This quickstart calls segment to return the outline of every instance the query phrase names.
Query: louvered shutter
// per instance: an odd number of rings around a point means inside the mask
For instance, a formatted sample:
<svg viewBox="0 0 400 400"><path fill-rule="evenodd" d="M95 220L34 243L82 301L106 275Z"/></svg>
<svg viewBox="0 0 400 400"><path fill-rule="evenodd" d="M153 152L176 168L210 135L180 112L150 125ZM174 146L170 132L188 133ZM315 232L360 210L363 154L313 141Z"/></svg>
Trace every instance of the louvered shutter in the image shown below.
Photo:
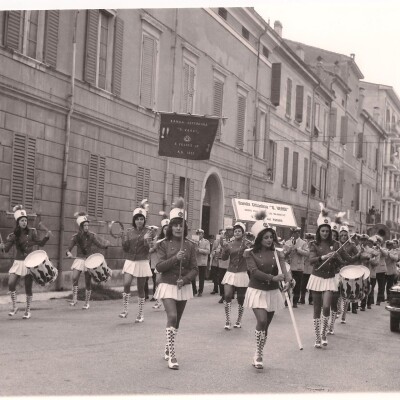
<svg viewBox="0 0 400 400"><path fill-rule="evenodd" d="M187 180L188 187L187 206L188 212L187 216L188 222L188 227L193 227L194 206L194 182L191 178Z"/></svg>
<svg viewBox="0 0 400 400"><path fill-rule="evenodd" d="M286 114L289 116L291 116L291 111L292 93L292 81L289 77L287 80L287 88L286 107Z"/></svg>
<svg viewBox="0 0 400 400"><path fill-rule="evenodd" d="M358 145L357 154L357 158L363 158L363 133L361 132L362 133L358 133Z"/></svg>
<svg viewBox="0 0 400 400"><path fill-rule="evenodd" d="M6 18L7 23L6 27L4 43L6 47L9 47L17 51L20 51L21 43L21 27L23 12L21 11L8 11Z"/></svg>
<svg viewBox="0 0 400 400"><path fill-rule="evenodd" d="M240 149L241 150L243 150L244 146L244 137L245 121L246 103L246 99L244 96L238 95L238 101L237 122L237 128L236 147Z"/></svg>
<svg viewBox="0 0 400 400"><path fill-rule="evenodd" d="M180 193L180 176L176 175L173 176L172 189L172 202L176 200L175 199L179 197Z"/></svg>
<svg viewBox="0 0 400 400"><path fill-rule="evenodd" d="M101 218L103 215L104 195L105 177L105 157L99 156L100 155L91 154L89 163L88 186L88 201L87 208L89 215L90 215L96 218Z"/></svg>
<svg viewBox="0 0 400 400"><path fill-rule="evenodd" d="M293 189L297 189L298 181L298 163L299 153L297 152L293 152L293 156L292 175L292 187Z"/></svg>
<svg viewBox="0 0 400 400"><path fill-rule="evenodd" d="M308 158L304 158L304 162L303 179L303 192L308 193L308 177L309 171Z"/></svg>
<svg viewBox="0 0 400 400"><path fill-rule="evenodd" d="M115 95L120 96L121 94L122 74L123 56L123 45L124 25L124 21L120 17L116 17L115 21L114 44L113 62L112 77L112 91Z"/></svg>
<svg viewBox="0 0 400 400"><path fill-rule="evenodd" d="M332 108L330 111L329 116L329 135L332 139L332 137L336 137L336 133L337 117L337 110L336 108Z"/></svg>
<svg viewBox="0 0 400 400"><path fill-rule="evenodd" d="M56 68L57 60L58 32L59 33L59 10L50 10L46 12L45 38L44 41L44 62Z"/></svg>
<svg viewBox="0 0 400 400"><path fill-rule="evenodd" d="M289 150L286 146L284 149L283 172L283 179L282 184L285 186L289 185L288 184L288 170L289 154Z"/></svg>
<svg viewBox="0 0 400 400"><path fill-rule="evenodd" d="M348 116L342 116L341 119L341 132L340 143L343 145L347 144L348 132L348 128L349 120Z"/></svg>
<svg viewBox="0 0 400 400"><path fill-rule="evenodd" d="M21 204L28 210L33 210L34 195L35 173L36 147L36 139L21 134L15 133L14 136L12 160L12 168L11 191L10 201L11 205Z"/></svg>
<svg viewBox="0 0 400 400"><path fill-rule="evenodd" d="M274 63L272 64L271 85L271 101L274 106L279 106L280 102L280 97L281 75L281 63Z"/></svg>
<svg viewBox="0 0 400 400"><path fill-rule="evenodd" d="M307 96L307 103L306 108L307 106L306 113L306 127L309 128L311 127L311 97L309 96Z"/></svg>
<svg viewBox="0 0 400 400"><path fill-rule="evenodd" d="M147 35L143 35L142 50L142 57L141 80L140 97L141 103L144 107L153 108L154 76L155 50L156 52L156 41L151 37Z"/></svg>
<svg viewBox="0 0 400 400"><path fill-rule="evenodd" d="M344 188L344 169L340 169L339 171L338 184L338 198L341 199L343 198Z"/></svg>
<svg viewBox="0 0 400 400"><path fill-rule="evenodd" d="M99 16L99 10L87 10L87 18L86 41L85 64L84 77L85 81L93 85L97 84L96 83L97 57L98 32Z"/></svg>
<svg viewBox="0 0 400 400"><path fill-rule="evenodd" d="M296 88L296 103L295 116L295 120L300 123L302 122L303 118L303 109L304 87L299 85L297 85Z"/></svg>
<svg viewBox="0 0 400 400"><path fill-rule="evenodd" d="M223 82L220 81L216 79L214 80L213 97L213 115L216 116L222 117L223 93L223 86L224 86ZM221 120L219 123L217 132L216 137L219 140L221 137Z"/></svg>
<svg viewBox="0 0 400 400"><path fill-rule="evenodd" d="M143 199L148 199L149 197L150 185L150 169L141 167L138 167L137 176L136 197L136 201L138 207Z"/></svg>

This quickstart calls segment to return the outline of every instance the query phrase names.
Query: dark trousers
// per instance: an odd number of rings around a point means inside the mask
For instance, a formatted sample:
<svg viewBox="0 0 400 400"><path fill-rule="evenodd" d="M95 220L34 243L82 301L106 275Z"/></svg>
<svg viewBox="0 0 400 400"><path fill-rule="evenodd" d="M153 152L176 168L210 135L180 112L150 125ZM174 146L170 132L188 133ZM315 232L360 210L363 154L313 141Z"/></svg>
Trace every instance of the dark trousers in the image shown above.
<svg viewBox="0 0 400 400"><path fill-rule="evenodd" d="M376 283L376 278L370 278L371 286L371 290L367 300L367 305L371 305L374 304L374 291Z"/></svg>
<svg viewBox="0 0 400 400"><path fill-rule="evenodd" d="M216 266L211 266L210 277L212 281L214 286L213 287L213 291L217 293L218 293L218 267Z"/></svg>
<svg viewBox="0 0 400 400"><path fill-rule="evenodd" d="M307 285L311 274L307 274L303 273L303 275L301 283L301 301L305 303L305 298L307 290ZM309 293L309 297L308 299L309 303L312 302L312 291L308 291Z"/></svg>
<svg viewBox="0 0 400 400"><path fill-rule="evenodd" d="M303 271L291 271L293 279L294 279L296 283L294 288L293 289L293 304L297 304L300 298L301 288L302 281L303 275Z"/></svg>
<svg viewBox="0 0 400 400"><path fill-rule="evenodd" d="M222 281L224 277L227 270L227 269L222 268L218 268L218 280L219 292L222 297L224 297L224 284L223 286Z"/></svg>
<svg viewBox="0 0 400 400"><path fill-rule="evenodd" d="M389 302L390 298L390 289L394 284L395 279L395 275L386 275L386 298Z"/></svg>
<svg viewBox="0 0 400 400"><path fill-rule="evenodd" d="M199 288L198 293L203 293L204 285L206 274L207 266L198 266L199 272Z"/></svg>
<svg viewBox="0 0 400 400"><path fill-rule="evenodd" d="M385 292L386 276L385 272L379 272L381 273L376 273L376 278L378 286L378 289L377 302L384 302L385 296Z"/></svg>
<svg viewBox="0 0 400 400"><path fill-rule="evenodd" d="M149 283L149 277L147 277L145 283L144 292L145 290L145 298L148 298L149 296L149 286L148 281ZM154 295L156 288L156 275L154 271L154 269L150 270L152 271L153 291L153 295Z"/></svg>

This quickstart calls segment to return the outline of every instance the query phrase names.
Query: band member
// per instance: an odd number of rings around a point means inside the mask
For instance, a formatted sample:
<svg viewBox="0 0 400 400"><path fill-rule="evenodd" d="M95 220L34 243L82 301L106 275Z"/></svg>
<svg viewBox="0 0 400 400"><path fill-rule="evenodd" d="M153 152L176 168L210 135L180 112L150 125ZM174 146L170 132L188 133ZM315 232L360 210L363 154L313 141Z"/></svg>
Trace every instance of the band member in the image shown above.
<svg viewBox="0 0 400 400"><path fill-rule="evenodd" d="M388 255L386 258L386 265L387 269L386 278L386 298L389 303L390 300L390 289L394 284L395 276L397 275L396 264L398 260L398 252L392 240L386 241L386 246L388 251Z"/></svg>
<svg viewBox="0 0 400 400"><path fill-rule="evenodd" d="M233 226L228 225L225 229L220 231L221 234L219 242L219 246L217 247L216 254L218 258L218 282L219 290L221 297L218 303L221 304L224 302L224 285L222 282L228 269L230 261L229 257L225 260L222 259L222 250L225 244L233 240L234 240L233 233Z"/></svg>
<svg viewBox="0 0 400 400"><path fill-rule="evenodd" d="M292 236L290 239L285 242L284 248L288 256L290 267L291 273L296 283L293 289L293 308L297 308L297 303L299 302L304 268L305 259L310 256L309 250L307 242L300 238L301 228L296 226L295 228L291 228Z"/></svg>
<svg viewBox="0 0 400 400"><path fill-rule="evenodd" d="M9 271L9 276L8 285L12 304L12 308L7 315L14 316L18 312L17 301L16 286L20 278L24 277L26 300L26 308L22 319L27 319L31 318L31 314L30 309L33 296L32 291L33 278L24 263L26 256L32 252L35 245L44 246L49 239L51 231L48 231L42 239L39 239L36 229L28 227L28 223L27 214L22 205L18 205L13 208L16 225L13 233L9 234L5 242L0 244L0 249L8 252L14 245L16 249L16 256L12 266Z"/></svg>
<svg viewBox="0 0 400 400"><path fill-rule="evenodd" d="M71 306L76 306L78 299L78 285L81 272L83 271L85 276L85 302L82 308L86 310L90 307L89 303L92 291L91 280L91 276L85 266L85 259L96 252L96 249L92 247L93 245L102 249L106 249L109 245L108 241L104 244L100 241L95 233L89 231L89 219L85 212L78 212L73 215L76 217L76 222L79 228L78 232L72 238L66 254L68 258L72 258L73 256L71 252L74 247L77 246L77 257L74 261L71 267L73 284L72 289L72 299Z"/></svg>
<svg viewBox="0 0 400 400"><path fill-rule="evenodd" d="M259 369L263 369L263 351L267 338L268 332L268 328L273 318L275 311L284 308L284 302L279 287L279 282L286 281L284 291L289 288L291 279L290 275L286 269L284 257L282 251L276 251L276 246L278 242L276 232L268 225L265 212L261 211L256 216L257 220L251 229L256 238L253 246L251 250L246 250L245 257L248 269L250 273L250 280L246 294L244 304L245 307L252 308L257 321L255 330L256 350L252 363L255 368ZM283 272L278 274L277 257Z"/></svg>
<svg viewBox="0 0 400 400"><path fill-rule="evenodd" d="M124 264L122 272L124 277L123 310L118 316L122 318L126 318L128 314L128 306L130 298L130 289L133 278L136 277L137 281L138 299L138 313L134 323L140 323L144 321L144 312L145 294L144 289L146 278L152 276L149 260L149 254L150 244L153 237L152 231L145 226L147 213L146 207L147 199L142 201L141 206L133 210L132 227L125 232L122 237L122 246L126 256L126 260Z"/></svg>
<svg viewBox="0 0 400 400"><path fill-rule="evenodd" d="M304 264L304 271L302 280L301 291L301 297L299 303L300 304L305 304L306 300L305 299L306 293L308 292L308 301L311 306L313 304L312 295L311 291L307 290L307 286L309 278L312 272L312 266L310 265L309 256L305 257ZM306 233L305 236L305 240L307 241L307 245L309 245L310 241L315 239L315 234L311 233Z"/></svg>
<svg viewBox="0 0 400 400"><path fill-rule="evenodd" d="M229 330L231 329L231 322L230 318L231 312L231 303L234 293L235 288L237 292L238 310L238 316L234 328L241 328L241 322L244 311L243 305L246 291L249 282L249 278L247 272L247 265L243 255L244 250L250 246L250 242L244 237L245 229L245 225L237 221L233 227L234 240L225 244L222 250L222 260L230 259L229 266L222 282L224 286L224 302L226 321L224 329Z"/></svg>
<svg viewBox="0 0 400 400"><path fill-rule="evenodd" d="M208 256L210 253L210 242L204 238L204 230L199 229L195 231L199 238L199 239L196 251L198 268L199 270L199 284L198 297L201 297L203 293L205 278L208 265Z"/></svg>
<svg viewBox="0 0 400 400"><path fill-rule="evenodd" d="M332 239L336 241L339 241L339 227L338 223L334 222L332 222L330 223L332 234Z"/></svg>
<svg viewBox="0 0 400 400"><path fill-rule="evenodd" d="M378 241L377 245L376 245L381 254L380 259L379 265L375 268L376 275L376 279L378 286L378 291L376 305L379 306L381 302L385 302L385 292L386 276L387 270L386 263L386 259L389 255L389 251L384 247L383 238L376 234L377 241Z"/></svg>
<svg viewBox="0 0 400 400"><path fill-rule="evenodd" d="M153 239L152 244L149 249L150 257L150 263L152 268L153 268L156 275L156 285L154 290L156 289L159 283L160 279L160 273L157 271L156 266L159 261L158 246L166 239L166 234L170 220L168 219L166 213L161 222L161 230L159 235ZM162 302L156 299L156 303L151 308L158 309L162 306ZM155 291L154 292L154 297L155 295Z"/></svg>
<svg viewBox="0 0 400 400"><path fill-rule="evenodd" d="M312 290L314 309L314 328L316 337L315 348L321 348L321 344L327 347L327 331L333 292L337 289L337 283L335 279L335 268L334 259L336 250L339 248L339 242L332 240L332 233L330 223L331 222L326 210L321 207L321 212L317 221L318 227L316 233L316 239L310 243L310 263L313 267L313 271L308 282L307 289ZM321 308L323 307L322 324L321 328Z"/></svg>
<svg viewBox="0 0 400 400"><path fill-rule="evenodd" d="M160 243L158 250L159 261L156 266L157 271L161 273L160 282L156 291L155 297L163 302L167 317L166 333L167 341L164 354L164 359L168 361L168 367L171 369L179 369L179 365L175 353L175 340L181 320L187 301L193 297L193 292L191 284L192 280L196 277L198 270L196 258L196 245L186 239L188 230L186 220L183 224L184 208L184 200L180 198L174 202L174 207L170 212L170 220L166 234L166 239ZM182 244L182 234L184 239Z"/></svg>
<svg viewBox="0 0 400 400"><path fill-rule="evenodd" d="M221 229L218 236L212 241L210 256L210 276L212 280L213 284L213 289L211 293L209 294L218 294L219 292L218 281L218 269L219 259L217 254L216 253L217 249L219 245L219 236L221 233Z"/></svg>

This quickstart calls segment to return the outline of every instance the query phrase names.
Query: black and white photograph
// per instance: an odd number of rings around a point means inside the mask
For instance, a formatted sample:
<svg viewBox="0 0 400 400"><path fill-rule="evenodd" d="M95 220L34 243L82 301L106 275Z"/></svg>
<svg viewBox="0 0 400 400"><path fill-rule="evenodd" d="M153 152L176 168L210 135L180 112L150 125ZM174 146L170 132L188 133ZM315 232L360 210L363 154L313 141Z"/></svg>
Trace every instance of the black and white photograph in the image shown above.
<svg viewBox="0 0 400 400"><path fill-rule="evenodd" d="M66 397L145 398L179 397L232 398L299 398L393 399L400 396L400 4L393 0L311 0L195 1L61 0L6 0L0 3L0 348L0 398Z"/></svg>

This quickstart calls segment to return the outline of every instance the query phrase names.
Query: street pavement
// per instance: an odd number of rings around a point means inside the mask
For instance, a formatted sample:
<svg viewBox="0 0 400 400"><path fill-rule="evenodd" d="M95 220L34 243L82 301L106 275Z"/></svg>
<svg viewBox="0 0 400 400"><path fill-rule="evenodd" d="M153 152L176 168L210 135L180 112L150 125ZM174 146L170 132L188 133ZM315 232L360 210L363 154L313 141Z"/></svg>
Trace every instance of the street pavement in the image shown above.
<svg viewBox="0 0 400 400"><path fill-rule="evenodd" d="M145 302L145 323L135 324L137 297L130 302L128 319L119 318L123 300L91 302L90 310L82 310L82 301L75 307L69 306L65 299L34 300L31 320L22 320L24 304L19 304L20 312L13 318L7 316L9 305L0 303L0 332L2 343L0 354L0 396L118 395L233 394L283 394L322 395L332 393L358 393L364 398L374 392L380 392L380 400L387 394L395 398L400 390L399 370L400 362L400 334L389 332L389 314L382 305L356 315L348 313L346 326L337 321L334 336L328 336L329 345L322 349L315 349L311 305L301 305L294 311L304 350L300 351L296 341L288 309L280 311L273 319L264 352L264 370L257 370L250 364L255 348L254 332L255 318L251 310L245 309L242 329L223 330L225 320L223 304L218 304L219 295L210 295L211 285L207 282L203 297L190 300L184 313L177 338L176 349L180 370L169 370L162 357L165 341L166 316L164 311L152 309L153 302ZM237 304L235 300L232 307L233 317L237 315ZM19 294L21 301L25 295Z"/></svg>

